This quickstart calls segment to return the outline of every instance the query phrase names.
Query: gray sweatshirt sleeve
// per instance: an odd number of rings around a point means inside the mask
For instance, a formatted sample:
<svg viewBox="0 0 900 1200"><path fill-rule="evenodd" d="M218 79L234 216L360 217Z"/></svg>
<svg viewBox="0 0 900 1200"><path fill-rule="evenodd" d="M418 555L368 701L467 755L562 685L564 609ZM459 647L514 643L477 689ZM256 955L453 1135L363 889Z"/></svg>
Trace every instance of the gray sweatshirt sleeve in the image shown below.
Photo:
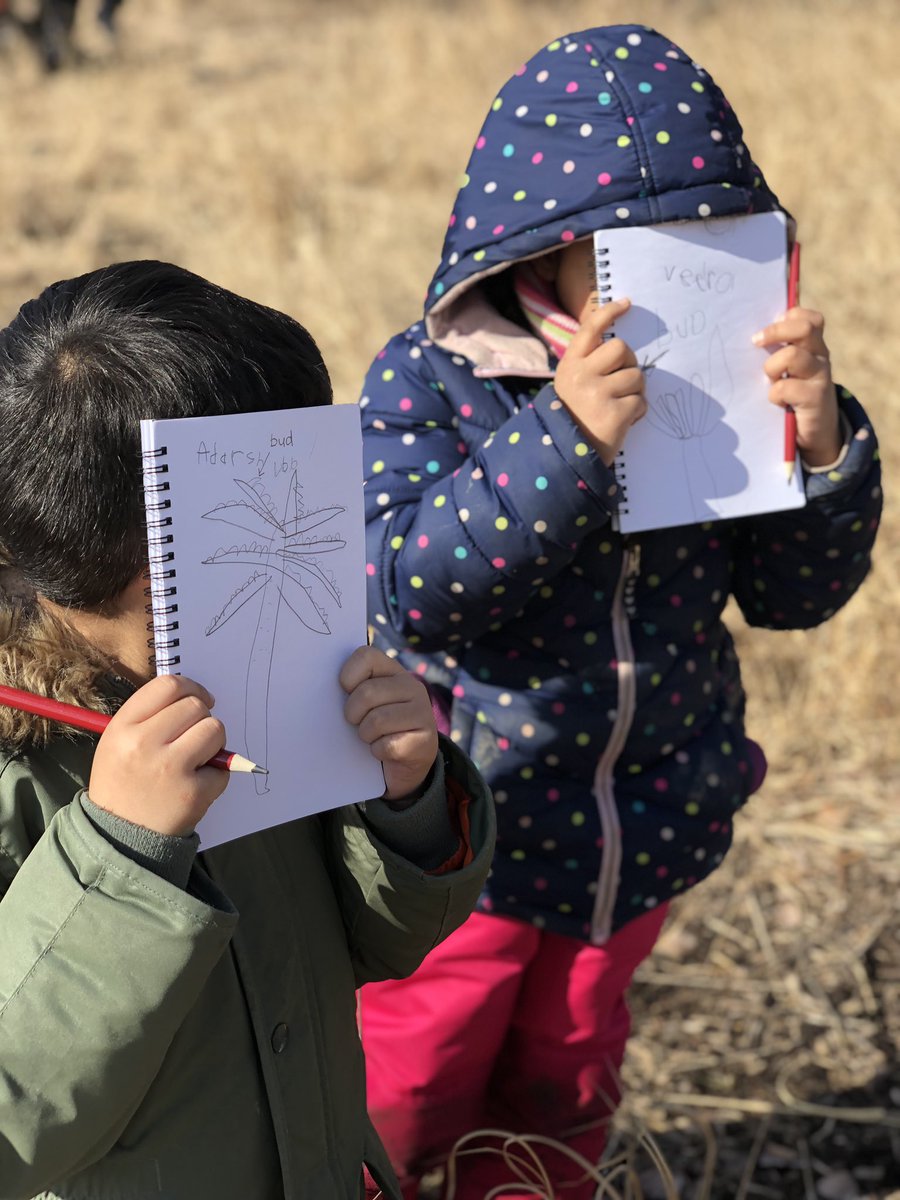
<svg viewBox="0 0 900 1200"><path fill-rule="evenodd" d="M389 848L416 866L427 871L436 869L454 854L459 844L459 836L453 827L448 807L443 756L439 753L436 759L430 783L421 797L405 808L395 809L382 799L371 800L358 806L368 827Z"/></svg>
<svg viewBox="0 0 900 1200"><path fill-rule="evenodd" d="M199 837L195 832L186 837L162 834L131 822L95 805L86 792L82 792L78 801L93 826L125 856L181 889L186 889L199 844Z"/></svg>

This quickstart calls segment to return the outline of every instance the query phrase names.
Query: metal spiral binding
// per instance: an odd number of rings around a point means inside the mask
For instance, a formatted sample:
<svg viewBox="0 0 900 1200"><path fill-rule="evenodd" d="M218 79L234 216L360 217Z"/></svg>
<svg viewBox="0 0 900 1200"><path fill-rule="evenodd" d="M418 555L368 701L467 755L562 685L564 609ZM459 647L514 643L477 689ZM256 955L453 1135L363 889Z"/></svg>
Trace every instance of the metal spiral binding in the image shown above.
<svg viewBox="0 0 900 1200"><path fill-rule="evenodd" d="M611 277L609 269L610 263L608 258L600 257L609 253L608 248L595 247L594 251L597 285L597 289L601 304L609 303L612 298L609 294L612 290L612 285L609 281Z"/></svg>
<svg viewBox="0 0 900 1200"><path fill-rule="evenodd" d="M609 252L608 248L595 247L594 251L599 304L611 303L613 286L611 280L610 261L608 257ZM619 450L613 464L613 472L622 494L618 510L620 516L628 513L628 502L627 481L625 473L624 450ZM602 340L607 341L615 336L614 330L608 330L602 334Z"/></svg>
<svg viewBox="0 0 900 1200"><path fill-rule="evenodd" d="M161 493L170 491L170 482L157 477L168 473L168 464L164 461L168 447L164 446L142 452L150 586L144 589L144 593L151 601L144 607L149 618L147 628L151 636L147 638L147 646L158 674L174 674L182 658L176 652L181 640L173 635L179 628L179 621L173 616L178 613L176 575L173 525L170 497L159 498Z"/></svg>
<svg viewBox="0 0 900 1200"><path fill-rule="evenodd" d="M613 473L621 492L621 497L617 512L619 516L629 514L628 495L628 489L626 471L624 456L624 451L620 450L617 454L613 464Z"/></svg>

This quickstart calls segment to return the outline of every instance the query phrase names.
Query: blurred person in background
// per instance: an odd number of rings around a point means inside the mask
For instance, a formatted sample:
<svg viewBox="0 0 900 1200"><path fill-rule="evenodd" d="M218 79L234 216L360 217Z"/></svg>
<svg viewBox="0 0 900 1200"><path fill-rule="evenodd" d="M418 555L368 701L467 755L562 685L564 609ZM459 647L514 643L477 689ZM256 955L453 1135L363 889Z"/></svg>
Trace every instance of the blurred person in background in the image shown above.
<svg viewBox="0 0 900 1200"><path fill-rule="evenodd" d="M47 72L56 72L74 57L73 32L78 0L42 0L37 14L33 19L25 20L18 18L12 8L10 0L0 0L0 23L5 17L19 25L35 44ZM98 21L112 37L116 34L116 14L123 0L101 0L97 15Z"/></svg>

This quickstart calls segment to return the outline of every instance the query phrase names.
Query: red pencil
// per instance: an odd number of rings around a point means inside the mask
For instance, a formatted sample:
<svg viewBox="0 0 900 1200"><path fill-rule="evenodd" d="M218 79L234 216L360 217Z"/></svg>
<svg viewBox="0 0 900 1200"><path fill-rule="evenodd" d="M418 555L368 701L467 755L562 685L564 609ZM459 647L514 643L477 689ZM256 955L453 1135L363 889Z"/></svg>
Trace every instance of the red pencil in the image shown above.
<svg viewBox="0 0 900 1200"><path fill-rule="evenodd" d="M789 405L785 411L784 436L784 457L786 477L789 483L795 473L796 456L796 416L793 408ZM790 260L788 287L788 309L793 308L799 303L799 296L800 244L796 240L793 245Z"/></svg>
<svg viewBox="0 0 900 1200"><path fill-rule="evenodd" d="M102 734L112 718L108 714L68 704L14 688L0 685L0 703L81 729ZM268 774L267 770L239 754L223 748L204 765L234 772Z"/></svg>

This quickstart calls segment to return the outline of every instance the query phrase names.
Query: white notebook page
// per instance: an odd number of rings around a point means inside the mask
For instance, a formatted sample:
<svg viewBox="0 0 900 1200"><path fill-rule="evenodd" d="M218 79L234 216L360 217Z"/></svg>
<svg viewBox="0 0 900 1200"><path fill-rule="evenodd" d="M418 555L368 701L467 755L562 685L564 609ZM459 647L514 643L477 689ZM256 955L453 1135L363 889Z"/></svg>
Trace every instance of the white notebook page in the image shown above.
<svg viewBox="0 0 900 1200"><path fill-rule="evenodd" d="M763 369L768 352L753 345L750 338L786 308L786 231L783 213L767 213L662 225L603 230L593 236L599 273L610 289L600 297L632 299L632 308L615 323L614 334L629 343L646 372L647 415L629 431L615 471L627 494L617 520L623 533L801 507L805 501L800 467L788 481L784 464L784 413L768 402L768 381Z"/></svg>
<svg viewBox="0 0 900 1200"><path fill-rule="evenodd" d="M343 718L344 695L337 678L344 660L366 640L365 554L361 428L358 409L350 405L141 423L148 506L171 501L168 508L147 507L158 673L180 673L200 681L216 698L214 714L226 724L228 748L269 769L266 776L232 773L227 791L213 805L198 827L204 848L298 817L382 794L382 769ZM172 525L154 525L171 515ZM173 541L154 545L170 533Z"/></svg>

